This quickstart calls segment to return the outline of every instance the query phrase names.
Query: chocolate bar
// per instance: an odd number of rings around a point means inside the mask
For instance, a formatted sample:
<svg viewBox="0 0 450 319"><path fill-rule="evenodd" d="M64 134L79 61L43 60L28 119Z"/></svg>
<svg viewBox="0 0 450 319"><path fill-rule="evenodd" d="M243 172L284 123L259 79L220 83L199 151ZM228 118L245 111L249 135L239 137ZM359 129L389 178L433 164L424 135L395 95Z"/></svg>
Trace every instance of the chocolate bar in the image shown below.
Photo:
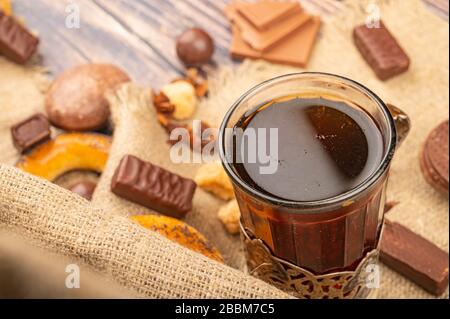
<svg viewBox="0 0 450 319"><path fill-rule="evenodd" d="M398 223L390 222L386 220L380 250L380 260L389 267L403 275L422 287L429 292L436 295L442 294L448 285L449 273L449 254L427 240Z"/></svg>
<svg viewBox="0 0 450 319"><path fill-rule="evenodd" d="M115 194L121 197L149 208L166 215L178 218L182 218L192 210L192 201L197 184L193 180L185 178L131 155L125 155L118 166L112 179L111 187L111 191Z"/></svg>
<svg viewBox="0 0 450 319"><path fill-rule="evenodd" d="M1 54L13 61L20 64L25 64L33 55L36 51L40 40L32 34L16 20L13 17L5 15L0 9L0 54Z"/></svg>
<svg viewBox="0 0 450 319"><path fill-rule="evenodd" d="M274 26L281 21L286 18L299 6L299 2L286 2L264 1L254 3L240 2L233 2L237 3L236 7L240 14L245 18L256 28L260 30L266 30Z"/></svg>
<svg viewBox="0 0 450 319"><path fill-rule="evenodd" d="M398 43L394 37L385 26L381 20L379 26L370 28L365 25L358 26L354 29L353 34L354 43L366 61L371 67L379 79L386 80L408 70L410 62L410 59Z"/></svg>
<svg viewBox="0 0 450 319"><path fill-rule="evenodd" d="M14 146L22 153L32 148L32 147L49 139L51 134L49 121L44 115L40 114L36 114L15 125L11 128L11 132Z"/></svg>
<svg viewBox="0 0 450 319"><path fill-rule="evenodd" d="M311 16L303 11L301 7L297 4L292 11L289 16L274 26L266 30L262 31L257 29L243 17L238 13L237 4L231 4L225 8L225 14L229 19L239 30L243 39L254 49L258 51L264 51L268 50L286 37L302 27L304 25L311 19Z"/></svg>
<svg viewBox="0 0 450 319"><path fill-rule="evenodd" d="M264 59L271 62L296 66L305 67L310 57L312 51L320 28L321 22L318 17L312 17L309 22L305 23L300 29L295 31L282 40L269 50L264 52L260 52L250 47L244 40L240 32L237 28L233 28L233 37L230 50L231 56L235 59L251 58L254 59Z"/></svg>

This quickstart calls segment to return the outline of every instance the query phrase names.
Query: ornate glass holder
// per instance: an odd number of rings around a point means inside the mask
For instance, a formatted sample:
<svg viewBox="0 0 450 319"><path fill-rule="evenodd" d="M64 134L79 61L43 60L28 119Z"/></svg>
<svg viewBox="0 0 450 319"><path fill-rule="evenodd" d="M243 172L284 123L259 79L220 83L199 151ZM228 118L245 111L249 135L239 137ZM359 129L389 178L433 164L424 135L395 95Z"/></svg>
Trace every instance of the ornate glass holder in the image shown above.
<svg viewBox="0 0 450 319"><path fill-rule="evenodd" d="M354 271L349 271L335 272L322 275L317 275L307 270L274 256L270 250L261 239L255 238L248 229L246 229L240 224L241 232L241 236L244 243L247 260L248 270L250 274L290 294L295 297L303 299L333 299L374 298L377 288L369 288L367 284L374 268L369 266L378 264L378 259L379 251L378 247L367 253L366 255L360 262Z"/></svg>

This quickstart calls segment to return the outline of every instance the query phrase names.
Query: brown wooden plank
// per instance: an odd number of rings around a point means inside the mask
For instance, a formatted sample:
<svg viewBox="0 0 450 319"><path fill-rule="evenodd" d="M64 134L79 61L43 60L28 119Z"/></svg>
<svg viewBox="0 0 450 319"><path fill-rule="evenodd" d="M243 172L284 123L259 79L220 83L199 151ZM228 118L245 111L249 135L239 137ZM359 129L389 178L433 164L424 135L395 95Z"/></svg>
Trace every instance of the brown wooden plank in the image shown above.
<svg viewBox="0 0 450 319"><path fill-rule="evenodd" d="M145 84L151 83L155 86L160 86L179 74L185 68L175 55L175 37L189 26L200 26L212 34L216 43L216 51L214 58L217 63L229 63L228 48L230 37L227 22L216 5L226 2L226 0L216 0L214 6L206 0L136 0L132 1L118 0L74 0L80 7L81 29L67 29L64 24L66 15L65 9L68 2L49 0L30 1L26 0L15 0L14 9L16 14L23 17L29 27L39 32L41 43L40 51L44 58L44 63L55 74L59 74L62 70L78 64L91 61L113 63L127 70L134 79Z"/></svg>
<svg viewBox="0 0 450 319"><path fill-rule="evenodd" d="M24 16L29 26L39 32L42 42L41 51L44 57L44 61L55 73L59 73L63 69L85 61L106 62L113 63L127 70L135 80L145 83L157 82L163 75L176 74L169 65L165 65L152 49L118 23L100 8L88 0L78 0L81 10L81 29L69 29L65 27L65 2L46 0L32 1L32 5L27 5L19 0L15 8L18 14ZM76 48L84 54L84 59L72 59L73 55L70 51L77 52ZM60 47L67 48L62 55ZM54 39L56 35L60 35L58 39ZM48 40L51 45L46 45Z"/></svg>

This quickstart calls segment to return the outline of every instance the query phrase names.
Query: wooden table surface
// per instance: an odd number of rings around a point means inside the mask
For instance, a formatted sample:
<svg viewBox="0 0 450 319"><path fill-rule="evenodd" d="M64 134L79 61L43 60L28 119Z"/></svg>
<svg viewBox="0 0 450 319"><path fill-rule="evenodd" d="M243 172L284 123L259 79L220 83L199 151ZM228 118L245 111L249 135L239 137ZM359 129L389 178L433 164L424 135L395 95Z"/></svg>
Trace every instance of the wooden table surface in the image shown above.
<svg viewBox="0 0 450 319"><path fill-rule="evenodd" d="M28 27L38 32L41 40L40 49L44 64L56 75L68 67L87 62L111 62L123 68L137 81L146 84L160 85L182 73L184 68L175 54L175 37L188 27L197 26L205 29L213 36L216 46L214 57L215 63L232 63L228 56L228 49L231 36L227 21L221 11L227 0L70 0L16 0L13 2L15 14L24 18ZM80 29L70 29L65 26L67 4L72 2L80 6Z"/></svg>
<svg viewBox="0 0 450 319"><path fill-rule="evenodd" d="M175 39L186 27L197 26L203 28L214 37L216 48L213 60L217 64L226 64L233 63L229 57L228 50L231 37L228 23L221 10L229 0L13 0L15 14L24 18L28 27L38 32L41 39L40 50L44 64L55 75L72 66L88 62L107 62L115 64L126 70L135 81L144 84L151 84L155 87L163 85L183 72L184 68L175 54ZM336 0L301 0L303 6L328 12L334 7L339 7L343 3ZM77 4L80 9L80 28L66 28L67 4ZM424 0L446 2L448 9L448 0Z"/></svg>

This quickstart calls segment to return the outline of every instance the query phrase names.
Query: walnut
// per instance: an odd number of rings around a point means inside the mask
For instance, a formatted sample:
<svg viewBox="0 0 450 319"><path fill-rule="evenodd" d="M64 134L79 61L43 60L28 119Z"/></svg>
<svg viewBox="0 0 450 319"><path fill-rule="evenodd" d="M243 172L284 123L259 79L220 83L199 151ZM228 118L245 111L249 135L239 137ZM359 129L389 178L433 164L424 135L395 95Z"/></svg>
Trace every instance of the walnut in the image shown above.
<svg viewBox="0 0 450 319"><path fill-rule="evenodd" d="M153 93L153 103L155 108L158 113L171 114L175 111L175 106L170 102L168 97L162 92L158 92L160 93L158 94Z"/></svg>

